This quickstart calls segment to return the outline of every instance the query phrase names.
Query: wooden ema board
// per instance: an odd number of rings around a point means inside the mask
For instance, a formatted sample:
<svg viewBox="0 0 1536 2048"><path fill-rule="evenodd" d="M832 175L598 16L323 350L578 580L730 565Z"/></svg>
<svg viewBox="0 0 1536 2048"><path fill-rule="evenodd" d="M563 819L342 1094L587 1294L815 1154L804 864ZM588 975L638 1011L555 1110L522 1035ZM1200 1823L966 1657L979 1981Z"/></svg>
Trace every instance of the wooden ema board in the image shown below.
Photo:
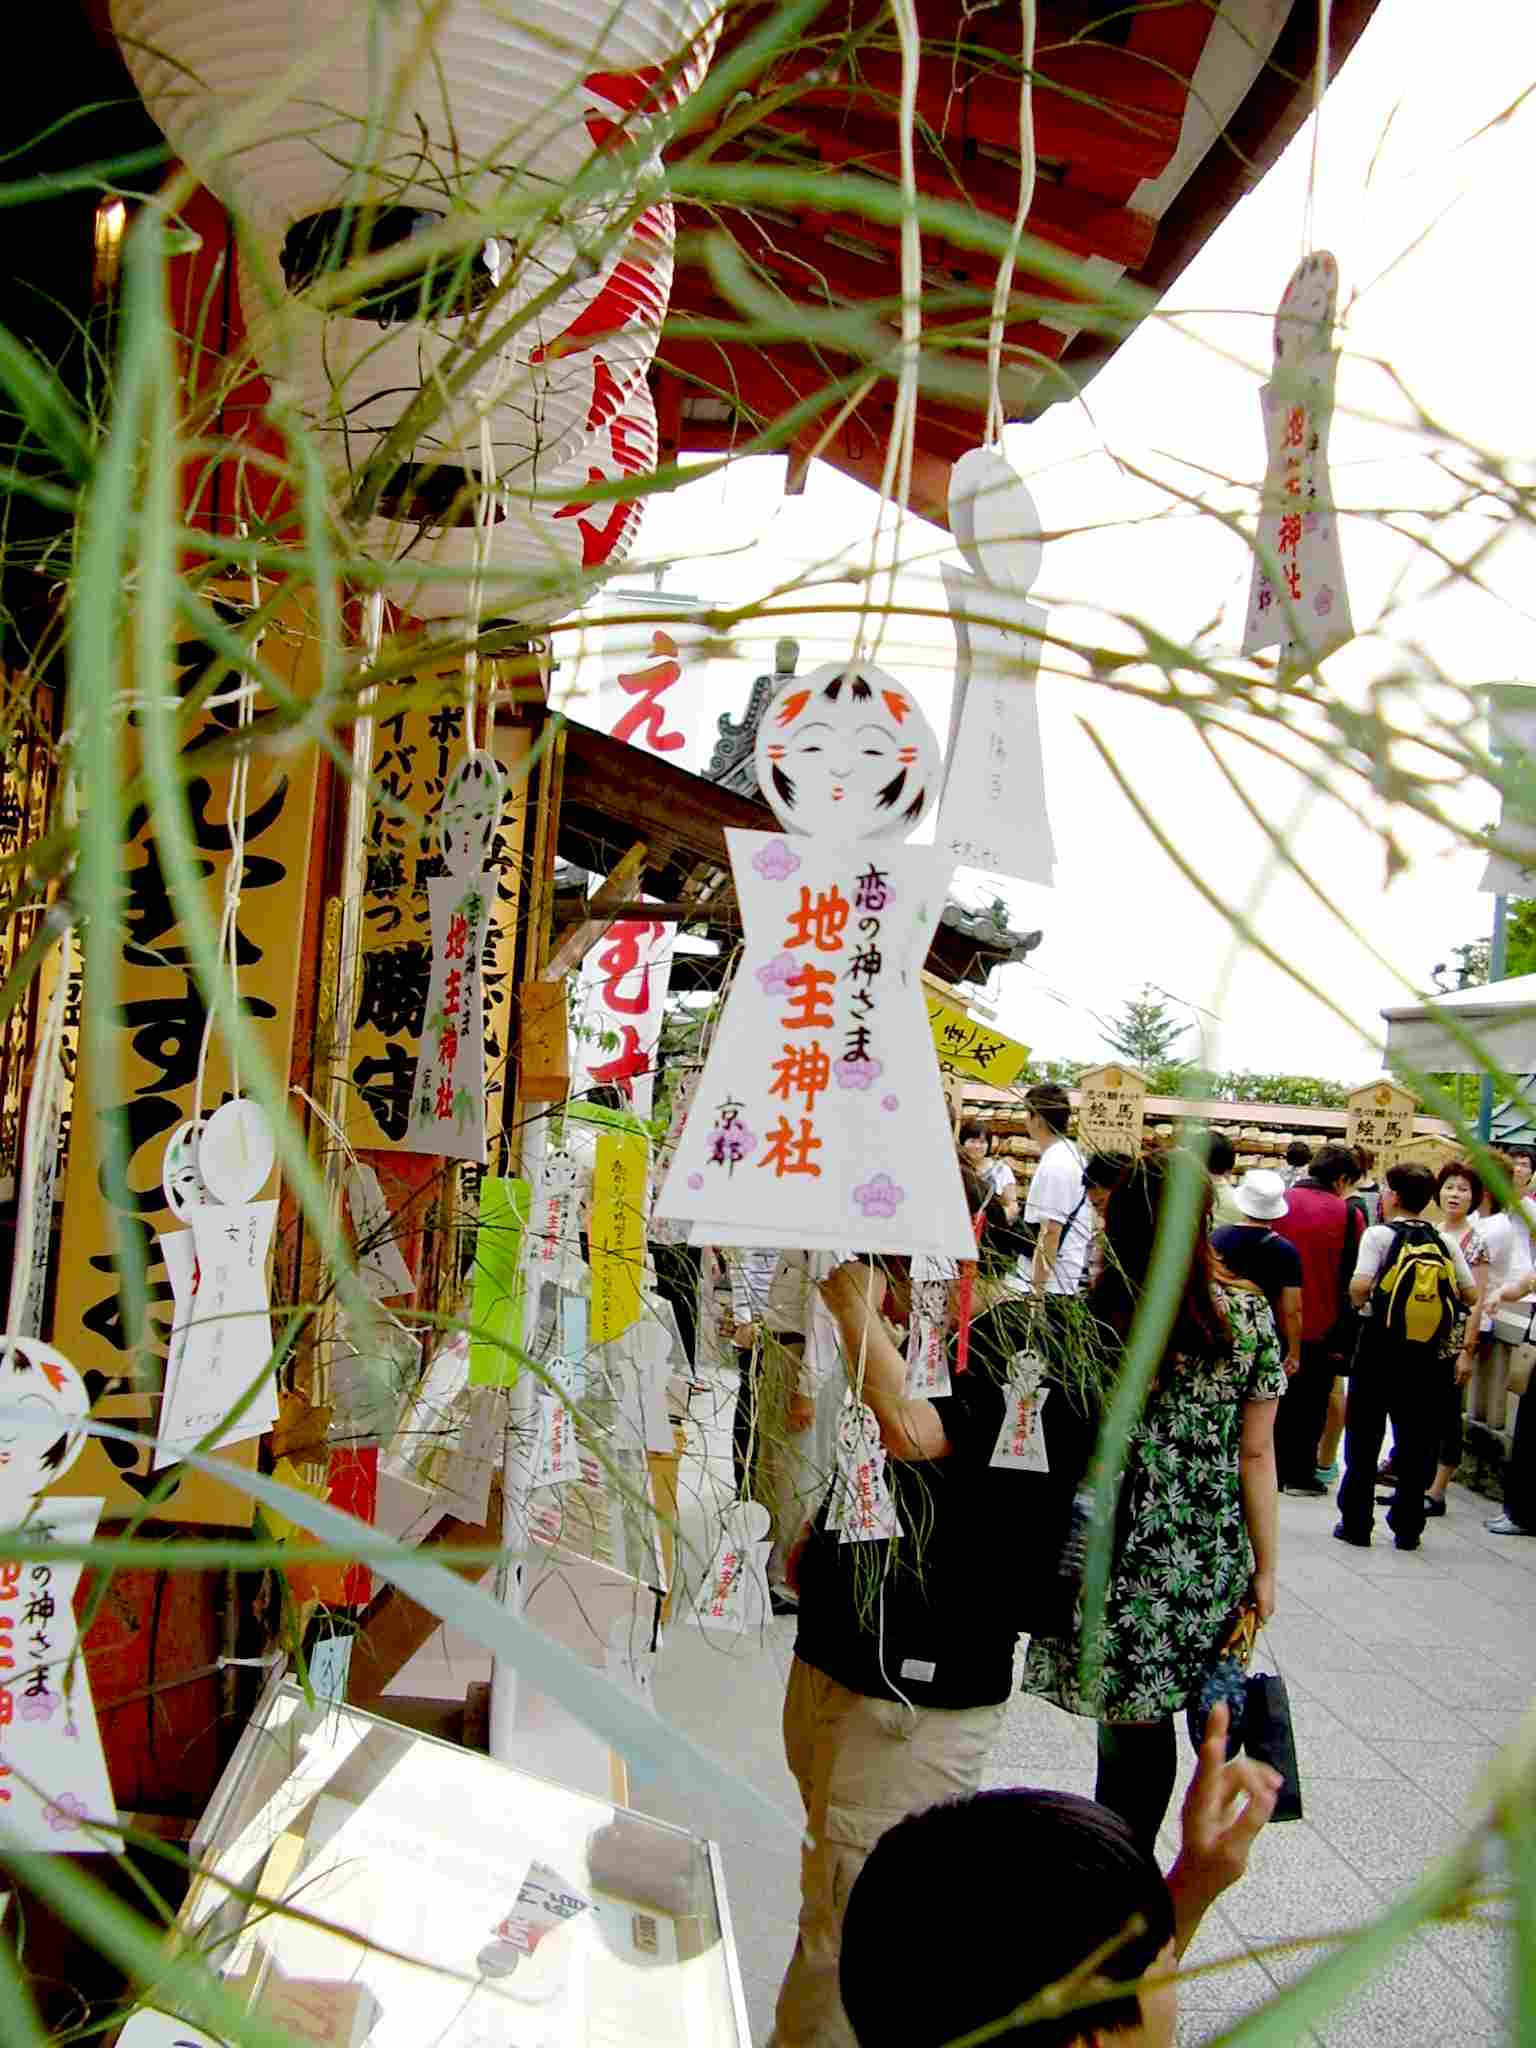
<svg viewBox="0 0 1536 2048"><path fill-rule="evenodd" d="M1374 1151L1376 1179L1399 1160L1405 1147L1412 1141L1416 1105L1415 1098L1401 1087L1382 1079L1352 1090L1347 1099L1348 1115L1344 1142L1350 1146L1363 1145Z"/></svg>
<svg viewBox="0 0 1536 2048"><path fill-rule="evenodd" d="M411 691L416 703L393 714L379 706L361 882L362 916L355 1004L344 1073L347 1136L356 1148L391 1149L405 1136L423 1031L431 970L431 926L425 882L445 871L435 828L448 778L464 753L463 669L457 664L397 679L390 690ZM514 1032L513 966L527 805L527 733L498 726L491 737L496 756L508 773L507 797L491 856L498 879L484 953L487 1131L493 1142L500 1128ZM496 663L481 664L482 686L494 689Z"/></svg>
<svg viewBox="0 0 1536 2048"><path fill-rule="evenodd" d="M193 1111L196 1070L206 1011L168 890L153 822L142 804L128 818L124 844L125 896L112 1071L104 1084L89 1070L83 1046L77 1070L52 1340L83 1372L97 1418L153 1435L172 1292L154 1234L175 1224L160 1187L165 1140ZM251 761L247 807L244 880L239 924L242 997L271 1068L283 1078L289 1073L300 932L303 926L319 758L314 748ZM187 748L187 797L209 913L217 924L231 849L225 815L229 772L228 757L196 771L196 755L228 729L235 706L205 712ZM136 1510L154 1486L150 1445L91 1442L58 1491L104 1497L106 1519ZM129 1353L117 1280L112 1197L144 1235L155 1358L135 1358ZM300 698L314 695L322 681L319 651L300 601L295 599L270 623L261 656ZM172 1489L156 1514L177 1522L237 1527L250 1525L249 1497L183 1467L169 1467ZM102 1093L126 1120L129 1162L125 1188L106 1189L96 1097ZM176 689L185 694L220 660L208 645L189 636L174 646ZM231 1083L223 1035L214 1031L203 1093L205 1106L217 1107ZM219 1455L250 1467L257 1445L251 1441Z"/></svg>
<svg viewBox="0 0 1536 2048"><path fill-rule="evenodd" d="M1121 1064L1108 1064L1085 1072L1078 1078L1077 1135L1083 1153L1098 1152L1124 1154L1133 1157L1140 1155L1147 1088L1146 1079L1134 1068Z"/></svg>

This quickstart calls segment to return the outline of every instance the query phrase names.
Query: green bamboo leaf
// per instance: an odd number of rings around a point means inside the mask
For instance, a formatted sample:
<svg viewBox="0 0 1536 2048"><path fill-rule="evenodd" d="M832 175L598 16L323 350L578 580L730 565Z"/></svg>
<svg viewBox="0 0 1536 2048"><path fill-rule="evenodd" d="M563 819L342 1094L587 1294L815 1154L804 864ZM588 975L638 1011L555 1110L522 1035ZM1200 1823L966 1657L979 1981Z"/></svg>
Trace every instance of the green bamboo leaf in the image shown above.
<svg viewBox="0 0 1536 2048"><path fill-rule="evenodd" d="M77 481L84 481L90 474L94 459L92 440L77 407L57 373L5 327L0 324L0 385L9 393L23 421Z"/></svg>

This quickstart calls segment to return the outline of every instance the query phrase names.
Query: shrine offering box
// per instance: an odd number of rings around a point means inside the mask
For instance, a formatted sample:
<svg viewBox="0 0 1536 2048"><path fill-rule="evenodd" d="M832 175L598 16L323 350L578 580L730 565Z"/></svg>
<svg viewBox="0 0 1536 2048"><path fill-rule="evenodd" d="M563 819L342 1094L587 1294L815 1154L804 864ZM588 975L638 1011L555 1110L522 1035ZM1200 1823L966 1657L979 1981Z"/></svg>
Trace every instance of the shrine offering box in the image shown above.
<svg viewBox="0 0 1536 2048"><path fill-rule="evenodd" d="M212 1799L191 1847L200 1870L180 1918L181 1935L263 2014L278 2022L300 2013L338 2048L692 2048L748 2048L750 2038L716 1848L669 1826L351 1708L306 1700L293 1680L273 1680Z"/></svg>

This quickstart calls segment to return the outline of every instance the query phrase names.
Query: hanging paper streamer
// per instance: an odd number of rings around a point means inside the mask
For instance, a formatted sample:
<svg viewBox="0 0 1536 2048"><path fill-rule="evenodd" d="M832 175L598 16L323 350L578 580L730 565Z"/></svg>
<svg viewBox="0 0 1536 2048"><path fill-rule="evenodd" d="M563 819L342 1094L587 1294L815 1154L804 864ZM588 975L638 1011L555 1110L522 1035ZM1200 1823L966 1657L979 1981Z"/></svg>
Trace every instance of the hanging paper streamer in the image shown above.
<svg viewBox="0 0 1536 2048"><path fill-rule="evenodd" d="M655 1059L665 1010L676 926L659 920L625 919L613 924L602 942L590 950L583 961L576 998L576 1057L571 1092L579 1098L596 1086L618 1086L635 1114L648 1118L653 1107Z"/></svg>
<svg viewBox="0 0 1536 2048"><path fill-rule="evenodd" d="M371 1166L354 1160L346 1178L347 1205L351 1219L359 1276L366 1291L378 1298L414 1293L415 1282L394 1235L394 1220L377 1174Z"/></svg>
<svg viewBox="0 0 1536 2048"><path fill-rule="evenodd" d="M589 1231L591 1275L591 1343L609 1343L630 1327L640 1314L645 1253L648 1144L640 1134L604 1131L597 1140Z"/></svg>
<svg viewBox="0 0 1536 2048"><path fill-rule="evenodd" d="M827 1517L827 1529L837 1528L842 1543L891 1539L900 1535L899 1517L885 1477L887 1454L881 1442L878 1422L870 1409L850 1392L838 1421L833 1502Z"/></svg>
<svg viewBox="0 0 1536 2048"><path fill-rule="evenodd" d="M722 1532L698 1598L697 1617L701 1628L735 1635L763 1628L771 1613L767 1573L767 1553L770 1537L771 1517L768 1509L756 1501L735 1502L722 1516Z"/></svg>
<svg viewBox="0 0 1536 2048"><path fill-rule="evenodd" d="M529 1184L488 1174L481 1181L479 1220L476 1236L468 1379L475 1386L512 1386L520 1370L518 1356L522 1341L524 1289L520 1253L528 1211Z"/></svg>
<svg viewBox="0 0 1536 2048"><path fill-rule="evenodd" d="M1054 876L1054 848L1046 802L1036 679L1047 612L1027 600L1041 563L1038 512L1025 485L999 450L984 447L964 454L953 467L949 493L950 526L968 569L941 568L958 647L946 771L935 837L936 847L968 866L1050 885Z"/></svg>
<svg viewBox="0 0 1536 2048"><path fill-rule="evenodd" d="M442 857L448 873L427 880L432 937L431 969L423 1035L403 1149L484 1163L486 1156L486 1088L482 985L483 953L498 877L488 864L505 791L505 775L491 754L473 751L459 765L445 793L440 820Z"/></svg>
<svg viewBox="0 0 1536 2048"><path fill-rule="evenodd" d="M1274 377L1261 393L1267 448L1266 473L1242 652L1247 655L1278 644L1283 669L1306 668L1354 635L1328 463L1328 450L1338 359L1332 345L1338 286L1337 264L1331 253L1317 252L1304 259L1290 278L1274 322Z"/></svg>
<svg viewBox="0 0 1536 2048"><path fill-rule="evenodd" d="M840 843L732 830L726 833L744 929L744 953L664 1186L657 1213L694 1225L695 1242L974 1256L974 1245L919 977L944 899L951 863L933 851L874 841Z"/></svg>
<svg viewBox="0 0 1536 2048"><path fill-rule="evenodd" d="M1050 1390L1045 1384L1045 1367L1039 1359L1027 1354L1014 1362L1007 1391L1004 1417L990 1462L992 1468L1048 1473L1050 1469L1041 1419Z"/></svg>
<svg viewBox="0 0 1536 2048"><path fill-rule="evenodd" d="M952 1391L948 1367L946 1341L949 1313L949 1280L954 1276L952 1263L914 1257L911 1267L911 1309L905 1355L907 1371L904 1393L907 1398L941 1399Z"/></svg>

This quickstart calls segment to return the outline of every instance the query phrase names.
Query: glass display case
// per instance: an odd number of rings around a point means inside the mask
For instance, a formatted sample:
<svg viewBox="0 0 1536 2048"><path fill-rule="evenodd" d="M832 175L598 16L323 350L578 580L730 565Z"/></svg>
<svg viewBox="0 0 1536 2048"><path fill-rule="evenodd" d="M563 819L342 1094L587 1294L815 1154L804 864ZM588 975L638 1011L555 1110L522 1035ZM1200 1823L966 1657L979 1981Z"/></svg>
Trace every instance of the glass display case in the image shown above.
<svg viewBox="0 0 1536 2048"><path fill-rule="evenodd" d="M345 2048L749 2048L749 2036L718 1855L706 1840L348 1707L307 1701L292 1679L268 1687L192 1843L199 1872L181 1915L182 1932L257 2009L277 2021L295 2011L327 2016L322 2038Z"/></svg>

